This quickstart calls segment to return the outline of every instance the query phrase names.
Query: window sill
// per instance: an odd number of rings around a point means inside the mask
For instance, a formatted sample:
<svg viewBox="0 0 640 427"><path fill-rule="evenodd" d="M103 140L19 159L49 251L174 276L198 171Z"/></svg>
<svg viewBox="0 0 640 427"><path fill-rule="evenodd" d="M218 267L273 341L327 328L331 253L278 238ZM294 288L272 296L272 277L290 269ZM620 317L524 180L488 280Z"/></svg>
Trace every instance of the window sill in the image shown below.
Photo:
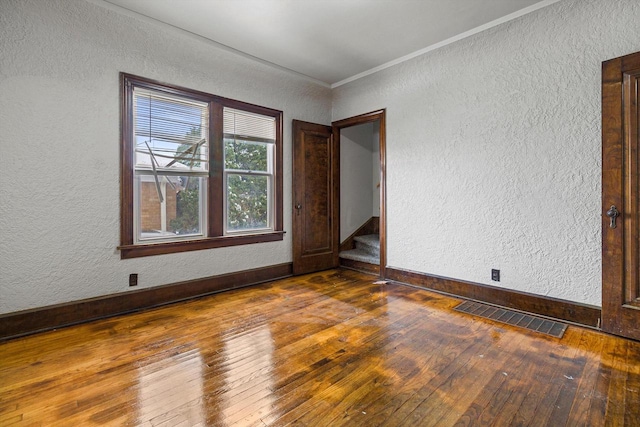
<svg viewBox="0 0 640 427"><path fill-rule="evenodd" d="M118 247L121 253L121 259L125 259L157 255L183 252L217 248L283 240L285 231L276 231L262 234L251 234L239 236L232 236L216 237L194 240L148 244L122 245Z"/></svg>

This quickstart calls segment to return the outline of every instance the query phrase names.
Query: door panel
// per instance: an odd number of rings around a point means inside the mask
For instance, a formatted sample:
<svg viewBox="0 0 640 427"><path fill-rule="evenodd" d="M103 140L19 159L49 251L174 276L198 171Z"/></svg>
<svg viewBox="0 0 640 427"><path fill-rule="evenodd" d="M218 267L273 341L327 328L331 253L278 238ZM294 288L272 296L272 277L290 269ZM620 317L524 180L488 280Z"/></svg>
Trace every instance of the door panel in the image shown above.
<svg viewBox="0 0 640 427"><path fill-rule="evenodd" d="M640 250L638 230L640 226L638 157L640 140L638 124L640 120L638 104L640 80L640 52L604 62L603 66L602 87L603 203L603 222L602 226L603 252L603 290L602 329L611 333L640 340Z"/></svg>
<svg viewBox="0 0 640 427"><path fill-rule="evenodd" d="M338 225L338 154L331 127L293 120L294 141L293 148L293 274L300 274L332 268L338 266L338 250L339 244Z"/></svg>

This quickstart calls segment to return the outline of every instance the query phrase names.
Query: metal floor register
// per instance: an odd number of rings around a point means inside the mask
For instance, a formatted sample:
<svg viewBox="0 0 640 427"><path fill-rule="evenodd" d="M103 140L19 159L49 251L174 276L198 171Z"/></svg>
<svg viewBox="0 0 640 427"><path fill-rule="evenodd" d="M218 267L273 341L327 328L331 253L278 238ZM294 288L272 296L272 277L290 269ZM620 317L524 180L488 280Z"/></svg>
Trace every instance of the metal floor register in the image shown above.
<svg viewBox="0 0 640 427"><path fill-rule="evenodd" d="M480 303L472 301L466 301L453 308L457 311L498 321L503 323L528 329L534 331L560 338L562 337L568 325L563 323L533 316L523 313Z"/></svg>

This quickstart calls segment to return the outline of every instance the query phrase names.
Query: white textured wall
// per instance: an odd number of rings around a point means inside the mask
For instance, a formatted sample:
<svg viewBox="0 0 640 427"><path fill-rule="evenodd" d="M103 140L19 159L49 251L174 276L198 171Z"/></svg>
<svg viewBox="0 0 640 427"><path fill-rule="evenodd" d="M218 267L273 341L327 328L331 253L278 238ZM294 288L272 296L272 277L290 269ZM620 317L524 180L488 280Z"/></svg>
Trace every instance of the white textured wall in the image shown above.
<svg viewBox="0 0 640 427"><path fill-rule="evenodd" d="M387 108L387 164L388 262L390 266L597 305L601 304L601 164L600 105L601 61L640 50L640 3L636 0L566 0L367 77L334 89L333 121L382 108ZM501 283L490 281L490 268L501 269Z"/></svg>
<svg viewBox="0 0 640 427"><path fill-rule="evenodd" d="M373 216L372 208L373 200L371 185L373 177L372 164L373 127L372 123L368 123L342 129L340 139L340 242L345 240Z"/></svg>
<svg viewBox="0 0 640 427"><path fill-rule="evenodd" d="M177 30L129 17L81 0L0 0L0 251L0 314L8 312L126 291L130 272L140 274L137 289L291 261L291 122L293 118L325 124L330 123L330 90L293 75L235 55ZM124 260L116 249L119 243L119 71L126 72L284 111L284 225L287 232L284 241Z"/></svg>

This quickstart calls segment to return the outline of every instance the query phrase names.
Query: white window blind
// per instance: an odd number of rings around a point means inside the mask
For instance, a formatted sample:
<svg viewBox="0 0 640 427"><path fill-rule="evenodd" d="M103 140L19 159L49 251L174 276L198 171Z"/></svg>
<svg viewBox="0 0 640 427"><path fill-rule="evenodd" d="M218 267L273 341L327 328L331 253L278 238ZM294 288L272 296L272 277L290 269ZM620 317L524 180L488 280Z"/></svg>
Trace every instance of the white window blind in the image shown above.
<svg viewBox="0 0 640 427"><path fill-rule="evenodd" d="M223 115L223 130L225 137L260 141L274 143L276 138L276 123L274 117L260 115L225 107Z"/></svg>
<svg viewBox="0 0 640 427"><path fill-rule="evenodd" d="M208 104L145 89L134 88L134 125L135 147L135 162L136 168L151 168L159 170L180 170L206 171L208 167Z"/></svg>

